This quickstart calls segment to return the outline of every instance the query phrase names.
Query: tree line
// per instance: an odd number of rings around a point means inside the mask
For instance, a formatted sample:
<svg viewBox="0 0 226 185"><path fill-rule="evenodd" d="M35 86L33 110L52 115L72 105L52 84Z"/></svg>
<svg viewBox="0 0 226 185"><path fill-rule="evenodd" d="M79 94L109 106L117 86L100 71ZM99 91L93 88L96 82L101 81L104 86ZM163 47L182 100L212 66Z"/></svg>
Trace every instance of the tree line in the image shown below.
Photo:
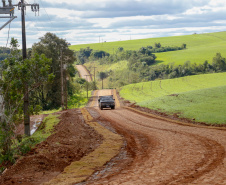
<svg viewBox="0 0 226 185"><path fill-rule="evenodd" d="M83 56L81 61L79 57L77 57L77 62L83 63L91 61L99 62L100 65L105 64L110 64L118 62L122 60L128 60L128 69L125 69L123 73L122 71L119 73L112 71L108 71L104 72L110 77L110 83L114 83L118 86L122 86L131 83L139 82L144 81L149 81L157 79L161 79L176 78L185 76L201 74L210 73L222 72L226 71L226 63L225 58L222 57L220 53L216 53L216 56L214 56L212 61L205 61L201 64L191 63L190 61L186 61L183 65L165 64L156 65L156 57L154 53L159 52L165 52L186 49L187 45L183 44L179 47L175 46L169 47L170 46L162 47L160 43L155 43L155 46L151 46L143 47L137 50L126 50L125 51L123 47L119 47L117 51L113 54L108 53L99 57L94 57L94 53L97 52L89 48L81 49L74 54L77 56ZM133 76L132 80L129 76ZM114 76L114 78L109 76ZM114 85L110 87L115 87Z"/></svg>
<svg viewBox="0 0 226 185"><path fill-rule="evenodd" d="M155 44L154 48L153 46L142 47L138 50L124 50L124 48L123 47L119 47L116 51L115 53L111 54L105 51L94 50L89 47L85 48L81 48L80 50L75 52L75 54L78 63L83 64L90 61L94 61L98 60L101 64L108 63L113 63L117 62L121 60L128 60L135 56L139 62L144 62L148 64L146 65L151 65L155 63L155 61L156 57L155 57L154 53L173 51L186 49L186 44L182 44L179 48L179 46L168 46L164 47L159 43L155 43Z"/></svg>

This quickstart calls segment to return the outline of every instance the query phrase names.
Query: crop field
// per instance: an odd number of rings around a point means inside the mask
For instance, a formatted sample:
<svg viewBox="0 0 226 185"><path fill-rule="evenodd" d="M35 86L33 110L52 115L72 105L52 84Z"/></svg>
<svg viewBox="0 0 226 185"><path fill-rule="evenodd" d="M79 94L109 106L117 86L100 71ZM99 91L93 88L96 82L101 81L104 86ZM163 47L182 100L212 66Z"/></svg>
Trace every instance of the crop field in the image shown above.
<svg viewBox="0 0 226 185"><path fill-rule="evenodd" d="M180 46L184 43L187 44L187 49L185 50L176 51L160 53L156 53L158 64L162 64L175 63L176 65L183 64L187 61L191 61L193 63L202 63L206 60L212 63L212 59L217 53L221 53L223 57L226 56L226 32L217 32L215 33L201 34L197 34L182 36L165 37L157 38L144 39L112 42L106 42L102 43L90 44L76 45L70 46L70 49L75 50L79 50L80 48L84 48L89 47L95 50L103 50L111 54L116 53L118 48L122 47L126 50L137 50L142 47L150 46L154 46L155 43L161 43L162 46Z"/></svg>
<svg viewBox="0 0 226 185"><path fill-rule="evenodd" d="M113 70L111 71L123 70L127 68L127 66L128 62L124 60L125 61L121 61L113 64L105 64L101 65L97 62L90 62L85 64L85 66L89 69L92 74L93 74L93 69L92 69L94 66L98 68L97 69L96 72L98 73L99 72L108 71Z"/></svg>
<svg viewBox="0 0 226 185"><path fill-rule="evenodd" d="M217 32L215 33L201 34L197 34L181 36L167 37L155 38L145 39L133 40L113 42L108 42L92 44L87 44L70 46L70 49L75 50L79 50L80 48L84 48L89 47L95 50L103 50L111 54L116 53L118 48L122 47L126 50L137 50L141 48L141 47L152 46L156 43L161 43L162 46L180 46L184 43L188 45L186 50L175 51L160 53L156 53L158 64L164 64L173 63L177 65L182 64L187 61L191 61L193 63L203 63L206 59L211 63L213 58L217 53L221 53L223 57L226 56L226 32Z"/></svg>
<svg viewBox="0 0 226 185"><path fill-rule="evenodd" d="M226 73L220 73L216 74L209 74L192 76L174 79L163 80L133 84L128 85L123 87L119 94L124 98L132 102L136 102L138 105L146 107L164 112L172 113L178 113L182 117L193 119L200 122L215 123L226 123L226 114L225 116L226 108Z"/></svg>

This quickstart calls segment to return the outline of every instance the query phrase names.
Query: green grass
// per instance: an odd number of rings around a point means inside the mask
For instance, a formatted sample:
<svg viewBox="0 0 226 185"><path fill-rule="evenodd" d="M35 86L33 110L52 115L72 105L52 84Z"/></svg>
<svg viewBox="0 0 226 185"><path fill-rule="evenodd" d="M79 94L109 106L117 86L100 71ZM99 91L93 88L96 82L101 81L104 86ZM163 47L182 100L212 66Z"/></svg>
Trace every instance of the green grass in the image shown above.
<svg viewBox="0 0 226 185"><path fill-rule="evenodd" d="M116 73L123 73L127 68L128 61L124 61L126 60L111 64L104 64L100 65L99 62L96 61L94 62L85 63L85 65L91 73L93 76L94 74L94 70L93 68L94 66L97 67L95 73L95 80L96 78L98 88L101 89L102 83L98 76L99 72L107 72L114 71ZM115 75L110 75L108 78L104 79L104 87L107 88L113 88L113 85L111 85L110 78L116 78L117 74L113 74Z"/></svg>
<svg viewBox="0 0 226 185"><path fill-rule="evenodd" d="M113 52L115 53L119 47L123 47L125 51L126 50L137 50L142 47L148 46L149 45L154 46L154 44L160 42L162 46L181 46L183 43L187 44L187 49L185 50L176 51L160 53L156 53L158 64L169 64L167 63L183 64L187 61L191 61L193 63L202 63L206 60L212 63L212 58L217 54L215 53L220 53L226 57L226 32L215 32L217 33L199 34L180 36L166 37L156 38L144 39L124 41L112 42L100 43L92 44L74 45L70 47L70 49L77 50L84 48L89 47L95 50L103 50L108 52L112 54Z"/></svg>
<svg viewBox="0 0 226 185"><path fill-rule="evenodd" d="M15 151L16 153L25 154L31 150L31 148L36 147L34 146L38 144L45 140L52 134L54 133L54 126L58 124L60 122L59 115L54 115L50 114L44 119L42 123L39 127L37 131L31 136L30 137L26 137L24 136L20 142L17 141L18 148L15 145L14 148L16 149ZM18 149L21 151L18 151L16 150Z"/></svg>
<svg viewBox="0 0 226 185"><path fill-rule="evenodd" d="M164 112L167 112L171 114L175 113L179 113L181 117L193 119L200 122L215 123L222 123L226 124L226 118L225 114L226 110L226 73L220 73L216 74L209 74L192 76L175 79L171 79L159 81L147 82L135 84L131 84L123 87L119 94L124 98L132 102L136 102L138 105L146 107Z"/></svg>
<svg viewBox="0 0 226 185"><path fill-rule="evenodd" d="M70 98L68 102L68 109L81 108L86 106L88 102L89 99L87 99L87 91L84 91L84 90L79 94L75 94L71 97ZM89 98L93 95L91 95L91 91L88 91L88 96Z"/></svg>
<svg viewBox="0 0 226 185"><path fill-rule="evenodd" d="M85 64L85 66L89 69L92 74L94 73L94 69L93 68L94 66L98 68L96 70L96 74L97 76L98 72L108 71L112 70L113 71L119 70L123 70L127 68L128 61L123 60L125 61L120 61L116 63L110 64L106 64L100 65L99 62L95 61L94 63L93 61Z"/></svg>

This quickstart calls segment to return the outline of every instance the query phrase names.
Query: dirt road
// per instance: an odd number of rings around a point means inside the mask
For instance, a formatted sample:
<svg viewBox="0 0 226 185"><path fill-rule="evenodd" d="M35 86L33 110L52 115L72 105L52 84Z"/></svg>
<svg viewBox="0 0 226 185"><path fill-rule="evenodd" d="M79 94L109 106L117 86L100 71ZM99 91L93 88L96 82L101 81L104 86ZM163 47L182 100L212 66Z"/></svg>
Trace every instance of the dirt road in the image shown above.
<svg viewBox="0 0 226 185"><path fill-rule="evenodd" d="M80 74L80 77L85 79L89 82L93 81L92 80L92 78L86 68L82 65L76 65L76 67L78 70Z"/></svg>
<svg viewBox="0 0 226 185"><path fill-rule="evenodd" d="M187 126L177 124L172 121L163 120L149 117L143 115L121 107L117 98L116 99L116 110L98 110L96 98L90 104L91 109L99 120L107 120L118 132L124 136L127 143L126 149L128 154L132 159L123 165L120 171L110 172L98 180L90 180L85 183L88 184L134 184L138 185L143 184L153 185L162 184L206 184L226 184L226 159L225 155L226 143L226 130L214 129L196 126L197 127ZM101 90L99 91L95 91L94 96L114 94L116 96L115 90Z"/></svg>

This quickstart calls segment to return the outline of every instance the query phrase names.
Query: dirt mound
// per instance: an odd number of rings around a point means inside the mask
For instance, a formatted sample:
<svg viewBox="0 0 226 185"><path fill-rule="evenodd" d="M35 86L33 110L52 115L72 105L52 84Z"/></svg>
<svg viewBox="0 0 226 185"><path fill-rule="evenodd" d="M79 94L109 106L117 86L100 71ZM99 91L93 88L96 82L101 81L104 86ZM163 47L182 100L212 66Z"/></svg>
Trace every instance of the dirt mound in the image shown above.
<svg viewBox="0 0 226 185"><path fill-rule="evenodd" d="M81 112L77 109L71 109L73 110L62 111L60 118L61 120L59 124L55 127L54 134L47 138L47 140L43 142L38 145L33 149L24 157L17 161L17 163L7 170L0 178L0 183L6 185L14 184L29 185L34 185L43 183L48 181L62 172L66 166L67 166L73 161L79 160L85 155L92 151L102 142L103 138L94 130L84 122Z"/></svg>

